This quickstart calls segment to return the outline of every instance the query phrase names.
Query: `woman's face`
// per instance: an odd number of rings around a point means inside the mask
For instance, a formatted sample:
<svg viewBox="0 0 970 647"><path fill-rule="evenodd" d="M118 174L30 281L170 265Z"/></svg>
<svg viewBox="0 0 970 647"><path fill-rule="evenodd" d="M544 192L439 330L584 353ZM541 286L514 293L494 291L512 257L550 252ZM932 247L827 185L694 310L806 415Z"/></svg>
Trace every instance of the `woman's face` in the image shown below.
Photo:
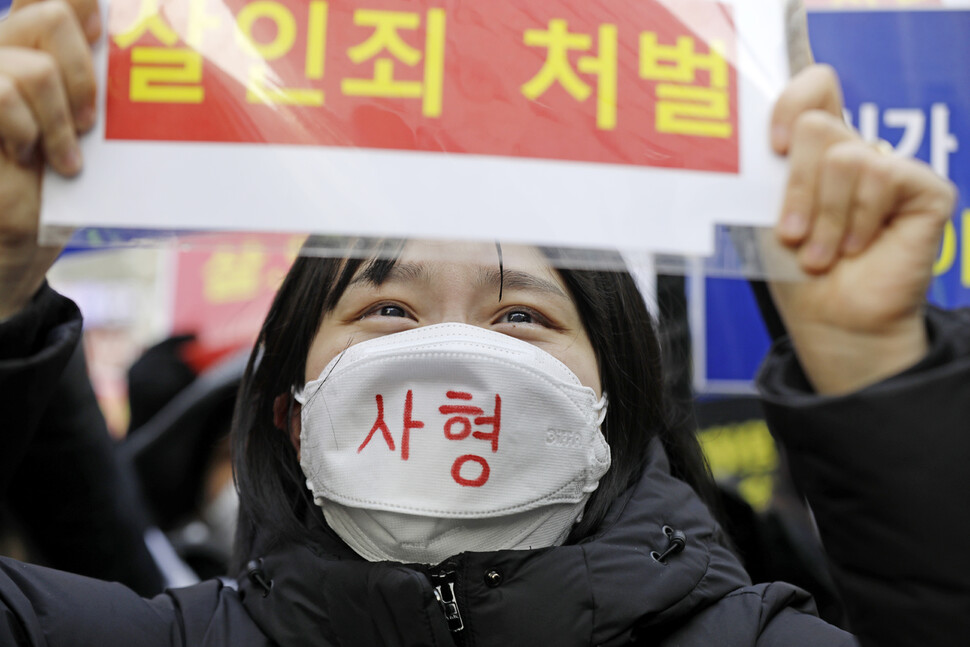
<svg viewBox="0 0 970 647"><path fill-rule="evenodd" d="M595 355L577 309L561 279L534 247L502 246L504 272L500 273L495 244L412 241L406 244L398 260L381 285L376 285L360 272L352 281L332 311L326 315L311 345L306 364L306 381L316 379L331 360L350 345L373 338L437 323L455 322L479 326L534 344L559 359L576 374L582 383L601 395L601 384Z"/></svg>

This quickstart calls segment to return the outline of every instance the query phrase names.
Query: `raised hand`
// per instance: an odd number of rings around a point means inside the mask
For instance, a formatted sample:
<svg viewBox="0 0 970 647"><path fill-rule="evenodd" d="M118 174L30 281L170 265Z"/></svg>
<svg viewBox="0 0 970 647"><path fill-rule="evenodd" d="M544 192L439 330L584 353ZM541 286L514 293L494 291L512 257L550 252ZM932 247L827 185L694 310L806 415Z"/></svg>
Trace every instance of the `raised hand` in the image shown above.
<svg viewBox="0 0 970 647"><path fill-rule="evenodd" d="M40 286L59 249L37 246L41 178L45 164L67 177L81 172L82 160L76 137L92 127L95 121L95 82L89 45L99 37L102 29L96 0L20 0L14 2L9 16L0 23L0 320L12 316L25 306Z"/></svg>
<svg viewBox="0 0 970 647"><path fill-rule="evenodd" d="M831 68L816 65L805 69L793 79L776 104L771 126L773 148L790 159L790 177L775 234L782 244L792 249L809 280L772 283L771 290L807 375L820 393L843 393L861 388L915 364L926 353L927 343L922 313L943 228L955 205L955 188L921 162L893 156L865 142L843 122L840 83Z"/></svg>

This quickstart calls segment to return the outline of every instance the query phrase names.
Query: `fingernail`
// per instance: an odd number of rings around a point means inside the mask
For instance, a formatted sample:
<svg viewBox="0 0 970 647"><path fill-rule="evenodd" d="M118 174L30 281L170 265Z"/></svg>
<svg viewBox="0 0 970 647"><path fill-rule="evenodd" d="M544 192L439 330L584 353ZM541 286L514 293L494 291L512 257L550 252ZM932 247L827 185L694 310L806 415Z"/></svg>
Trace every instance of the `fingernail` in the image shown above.
<svg viewBox="0 0 970 647"><path fill-rule="evenodd" d="M813 242L806 247L804 254L804 260L811 265L816 266L825 265L828 261L830 254L830 248L825 243Z"/></svg>
<svg viewBox="0 0 970 647"><path fill-rule="evenodd" d="M782 220L781 225L781 231L786 237L793 238L800 238L807 232L807 220L802 214L793 212L785 215Z"/></svg>
<svg viewBox="0 0 970 647"><path fill-rule="evenodd" d="M100 13L96 11L88 17L88 18L85 24L85 34L88 39L92 41L96 39L100 36L102 28L102 23Z"/></svg>
<svg viewBox="0 0 970 647"><path fill-rule="evenodd" d="M82 162L81 151L77 145L72 145L61 157L61 167L64 173L73 175L77 173L81 170Z"/></svg>
<svg viewBox="0 0 970 647"><path fill-rule="evenodd" d="M779 152L785 151L787 148L789 140L789 131L787 127L780 125L776 125L772 127L771 134L771 143L774 149Z"/></svg>
<svg viewBox="0 0 970 647"><path fill-rule="evenodd" d="M78 129L83 132L89 130L94 124L96 117L95 107L89 106L79 110L76 116L76 120Z"/></svg>

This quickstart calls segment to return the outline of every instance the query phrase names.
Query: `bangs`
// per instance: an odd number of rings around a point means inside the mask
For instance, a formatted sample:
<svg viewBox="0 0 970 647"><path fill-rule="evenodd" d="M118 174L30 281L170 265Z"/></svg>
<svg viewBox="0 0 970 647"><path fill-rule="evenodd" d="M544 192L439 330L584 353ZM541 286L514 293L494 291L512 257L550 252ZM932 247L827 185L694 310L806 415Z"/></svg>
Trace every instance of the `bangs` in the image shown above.
<svg viewBox="0 0 970 647"><path fill-rule="evenodd" d="M291 269L290 274L303 276L303 293L322 288L326 290L318 316L317 327L322 321L324 316L333 310L349 285L359 276L376 285L383 283L398 261L407 241L403 239L356 239L344 249L341 257L322 255L319 250L335 251L333 245L328 245L329 238L311 235L303 245L301 256ZM314 267L317 271L305 271L307 267Z"/></svg>

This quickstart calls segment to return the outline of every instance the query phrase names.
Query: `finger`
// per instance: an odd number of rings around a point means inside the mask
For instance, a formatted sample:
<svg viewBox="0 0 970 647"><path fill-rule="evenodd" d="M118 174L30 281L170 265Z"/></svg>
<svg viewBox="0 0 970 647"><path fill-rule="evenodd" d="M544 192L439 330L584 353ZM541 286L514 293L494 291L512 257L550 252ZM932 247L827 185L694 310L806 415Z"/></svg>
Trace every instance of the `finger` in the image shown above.
<svg viewBox="0 0 970 647"><path fill-rule="evenodd" d="M56 62L68 96L77 129L82 132L91 128L95 120L95 105L96 85L90 51L81 32L77 18L69 5L61 0L48 0L25 7L0 24L0 45L36 49L48 52Z"/></svg>
<svg viewBox="0 0 970 647"><path fill-rule="evenodd" d="M843 244L843 252L848 256L855 256L867 248L887 219L891 217L896 196L894 188L897 184L895 169L899 161L871 149L866 155L866 160L860 173L855 196L851 223Z"/></svg>
<svg viewBox="0 0 970 647"><path fill-rule="evenodd" d="M833 68L827 65L813 65L806 68L792 79L776 101L771 120L771 141L773 149L779 154L787 154L789 149L794 130L794 125L800 115L808 111L819 110L829 113L841 121L843 103L841 89L838 77Z"/></svg>
<svg viewBox="0 0 970 647"><path fill-rule="evenodd" d="M928 165L913 159L889 158L878 163L887 167L883 175L874 174L871 182L883 181L882 191L890 196L888 206L882 209L883 227L872 237L866 255L881 256L880 264L886 266L890 263L899 264L923 275L923 287L917 287L919 295L925 295L925 286L930 280L933 261L937 256L946 223L952 216L956 201L956 191L953 185L936 174Z"/></svg>
<svg viewBox="0 0 970 647"><path fill-rule="evenodd" d="M843 127L840 121L825 111L809 111L802 114L795 122L789 157L789 176L782 204L782 216L776 228L776 235L782 243L791 246L801 244L811 232L816 208L815 202L821 163L826 150L834 144L852 138L852 133Z"/></svg>
<svg viewBox="0 0 970 647"><path fill-rule="evenodd" d="M37 142L40 132L37 124L30 109L18 90L13 80L7 76L0 76L0 139L3 143L3 149L9 159L15 160L23 165L30 164L34 158Z"/></svg>
<svg viewBox="0 0 970 647"><path fill-rule="evenodd" d="M887 239L889 245L880 247L880 253L888 256L894 262L902 262L902 256L909 255L916 257L915 266L929 271L930 264L918 259L935 259L944 226L952 215L956 204L956 190L953 184L939 176L925 163L915 160L874 154L865 166L857 187L855 221L864 228L859 234L858 253L864 249L874 249L881 243L883 231L896 230L898 235ZM862 209L868 210L869 214L861 214Z"/></svg>
<svg viewBox="0 0 970 647"><path fill-rule="evenodd" d="M35 50L6 48L0 56L0 75L5 75L13 79L20 94L29 106L34 118L40 129L42 145L47 161L58 172L67 176L77 175L81 167L81 156L66 94L55 61L49 54Z"/></svg>
<svg viewBox="0 0 970 647"><path fill-rule="evenodd" d="M102 22L98 0L66 0L76 15L79 23L83 28L84 33L88 42L93 44L102 34ZM50 0L14 0L11 6L11 14L25 7Z"/></svg>
<svg viewBox="0 0 970 647"><path fill-rule="evenodd" d="M826 150L821 162L815 202L816 207L811 234L799 250L798 258L803 270L812 273L825 272L837 258L847 231L851 225L851 217L857 183L870 151L869 147L861 142L853 140L835 144Z"/></svg>
<svg viewBox="0 0 970 647"><path fill-rule="evenodd" d="M957 191L953 183L939 176L930 166L919 160L892 158L898 161L896 171L900 187L899 196L901 202L899 210L901 216L915 213L942 214L943 222L950 218L956 205Z"/></svg>

